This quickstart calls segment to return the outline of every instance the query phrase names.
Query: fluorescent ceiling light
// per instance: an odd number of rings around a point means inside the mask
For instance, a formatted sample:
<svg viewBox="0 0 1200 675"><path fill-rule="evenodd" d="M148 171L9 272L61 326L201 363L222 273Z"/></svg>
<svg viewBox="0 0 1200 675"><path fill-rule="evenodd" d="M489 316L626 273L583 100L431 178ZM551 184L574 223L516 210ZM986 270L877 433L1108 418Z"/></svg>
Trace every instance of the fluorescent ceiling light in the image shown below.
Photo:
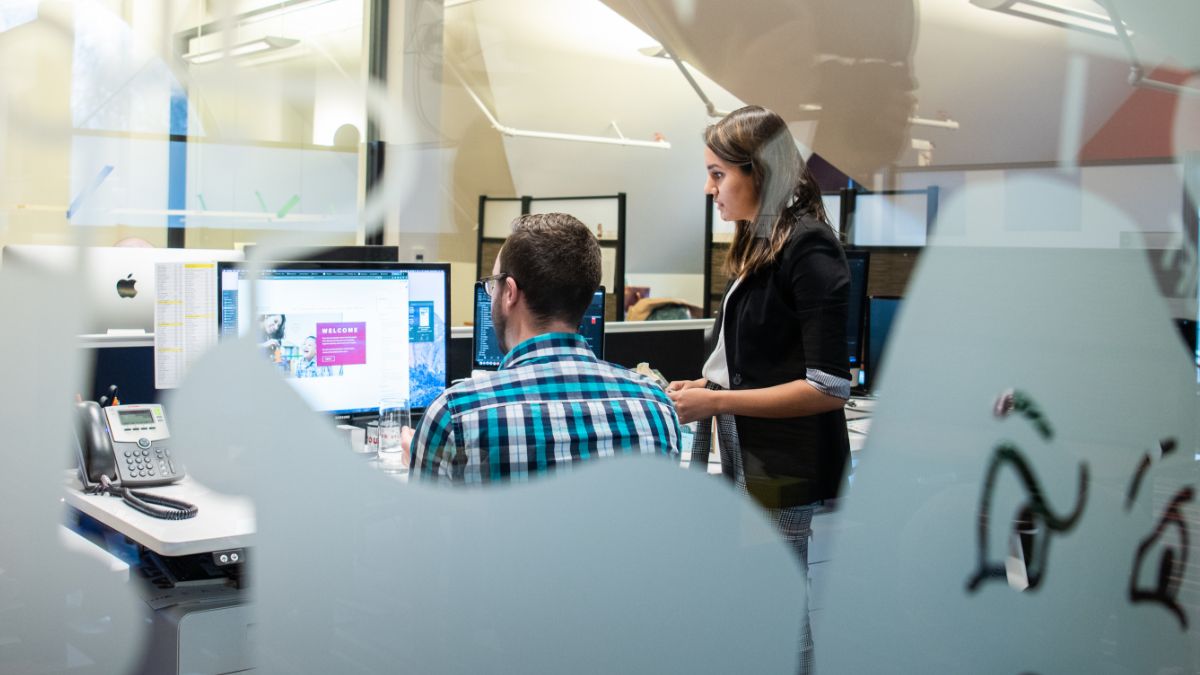
<svg viewBox="0 0 1200 675"><path fill-rule="evenodd" d="M664 47L660 45L654 45L650 46L644 47L638 49L638 52L645 56L656 58L670 59L671 57Z"/></svg>
<svg viewBox="0 0 1200 675"><path fill-rule="evenodd" d="M1155 89L1177 94L1200 96L1200 89L1148 77L1139 59L1132 40L1134 33L1120 17L1113 0L1095 0L1107 13L1100 14L1072 7L1062 6L1039 0L969 0L976 6L1053 25L1107 37L1116 38L1121 42L1128 56L1130 67L1129 83L1135 86Z"/></svg>
<svg viewBox="0 0 1200 675"><path fill-rule="evenodd" d="M258 53L285 49L300 44L298 39L267 36L231 46L227 52L223 47L203 52L183 54L182 58L193 64L203 64L213 62L229 56L238 57Z"/></svg>
<svg viewBox="0 0 1200 675"><path fill-rule="evenodd" d="M969 0L972 4L981 8L1029 19L1056 26L1080 31L1111 38L1118 35L1116 28L1109 15L1084 10L1069 6L1036 0Z"/></svg>
<svg viewBox="0 0 1200 675"><path fill-rule="evenodd" d="M275 18L329 3L334 0L292 0L272 4L261 9L251 11L235 17L238 24L244 24L271 18Z"/></svg>
<svg viewBox="0 0 1200 675"><path fill-rule="evenodd" d="M610 122L610 126L616 131L617 137L573 134L519 129L501 124L457 70L451 66L452 72L466 92L485 116L493 128L503 135L511 137L530 138L604 144L662 149L671 149L671 144L659 135L652 141L647 141L627 138L621 132L615 121Z"/></svg>
<svg viewBox="0 0 1200 675"><path fill-rule="evenodd" d="M960 124L955 120L948 118L938 119L913 116L908 118L908 122L913 125L954 130L960 129ZM823 106L819 104L811 104L807 103L798 105L798 110L802 119L807 120L812 120L820 118L818 114L823 110Z"/></svg>

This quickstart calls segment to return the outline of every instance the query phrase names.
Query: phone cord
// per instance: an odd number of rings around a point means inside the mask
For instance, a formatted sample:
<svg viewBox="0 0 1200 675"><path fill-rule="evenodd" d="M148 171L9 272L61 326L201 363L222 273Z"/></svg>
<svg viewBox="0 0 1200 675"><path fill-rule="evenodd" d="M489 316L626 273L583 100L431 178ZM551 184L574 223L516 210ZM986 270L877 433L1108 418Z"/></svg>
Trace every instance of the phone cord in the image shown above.
<svg viewBox="0 0 1200 675"><path fill-rule="evenodd" d="M134 509L153 517L170 520L180 520L189 519L197 515L199 509L196 505L180 500L121 487L113 483L106 475L101 475L99 485L90 487L86 492L93 493L107 493L113 496L119 496Z"/></svg>
<svg viewBox="0 0 1200 675"><path fill-rule="evenodd" d="M125 502L135 509L153 517L170 520L182 520L191 518L197 515L199 509L196 505L176 499L133 490L126 488L118 488L120 495Z"/></svg>

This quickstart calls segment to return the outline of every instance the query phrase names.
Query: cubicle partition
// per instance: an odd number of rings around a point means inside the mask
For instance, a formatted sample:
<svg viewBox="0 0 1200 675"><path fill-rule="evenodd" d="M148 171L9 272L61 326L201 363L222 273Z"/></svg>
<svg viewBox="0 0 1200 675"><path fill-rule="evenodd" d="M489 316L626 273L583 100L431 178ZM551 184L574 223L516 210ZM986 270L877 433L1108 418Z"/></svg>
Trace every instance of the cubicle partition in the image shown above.
<svg viewBox="0 0 1200 675"><path fill-rule="evenodd" d="M626 216L626 193L612 195L553 197L490 197L482 194L479 199L477 253L476 257L480 276L486 276L510 231L512 221L521 214L566 212L579 219L595 233L600 243L602 256L602 283L608 294L606 301L606 321L624 321Z"/></svg>

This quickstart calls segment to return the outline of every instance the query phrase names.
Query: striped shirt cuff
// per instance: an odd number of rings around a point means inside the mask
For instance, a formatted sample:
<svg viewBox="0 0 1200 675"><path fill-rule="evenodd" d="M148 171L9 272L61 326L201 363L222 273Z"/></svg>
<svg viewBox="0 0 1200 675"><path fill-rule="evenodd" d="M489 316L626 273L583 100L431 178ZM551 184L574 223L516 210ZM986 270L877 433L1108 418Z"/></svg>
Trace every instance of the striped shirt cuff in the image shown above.
<svg viewBox="0 0 1200 675"><path fill-rule="evenodd" d="M809 384L822 393L845 400L850 398L851 384L849 380L829 374L817 369L809 368L806 372L806 377Z"/></svg>

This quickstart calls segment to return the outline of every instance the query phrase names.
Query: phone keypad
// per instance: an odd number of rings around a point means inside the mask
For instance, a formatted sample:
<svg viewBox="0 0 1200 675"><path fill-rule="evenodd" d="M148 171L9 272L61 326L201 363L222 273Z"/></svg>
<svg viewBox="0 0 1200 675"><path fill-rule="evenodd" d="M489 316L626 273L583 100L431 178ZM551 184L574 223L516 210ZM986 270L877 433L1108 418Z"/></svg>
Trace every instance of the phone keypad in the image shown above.
<svg viewBox="0 0 1200 675"><path fill-rule="evenodd" d="M123 474L129 478L152 478L171 475L175 473L173 464L169 449L162 447L142 447L123 451L125 462Z"/></svg>

